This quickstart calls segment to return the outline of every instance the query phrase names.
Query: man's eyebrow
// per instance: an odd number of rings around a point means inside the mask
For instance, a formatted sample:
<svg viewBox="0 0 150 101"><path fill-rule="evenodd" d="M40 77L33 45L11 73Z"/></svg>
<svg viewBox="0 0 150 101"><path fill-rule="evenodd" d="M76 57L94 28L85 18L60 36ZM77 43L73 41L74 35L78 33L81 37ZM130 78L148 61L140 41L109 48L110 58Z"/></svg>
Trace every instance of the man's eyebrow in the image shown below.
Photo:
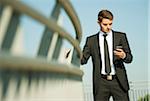
<svg viewBox="0 0 150 101"><path fill-rule="evenodd" d="M107 24L103 23L103 25L112 25L112 23Z"/></svg>

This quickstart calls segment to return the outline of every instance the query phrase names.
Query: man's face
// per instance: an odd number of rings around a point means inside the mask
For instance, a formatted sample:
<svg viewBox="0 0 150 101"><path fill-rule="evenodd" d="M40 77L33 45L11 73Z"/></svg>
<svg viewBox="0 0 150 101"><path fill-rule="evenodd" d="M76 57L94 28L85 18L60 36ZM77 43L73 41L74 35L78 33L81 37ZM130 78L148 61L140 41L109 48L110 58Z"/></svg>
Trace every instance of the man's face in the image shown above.
<svg viewBox="0 0 150 101"><path fill-rule="evenodd" d="M104 18L103 17L102 22L99 22L101 29L101 31L106 33L111 31L112 27L113 20L108 19Z"/></svg>

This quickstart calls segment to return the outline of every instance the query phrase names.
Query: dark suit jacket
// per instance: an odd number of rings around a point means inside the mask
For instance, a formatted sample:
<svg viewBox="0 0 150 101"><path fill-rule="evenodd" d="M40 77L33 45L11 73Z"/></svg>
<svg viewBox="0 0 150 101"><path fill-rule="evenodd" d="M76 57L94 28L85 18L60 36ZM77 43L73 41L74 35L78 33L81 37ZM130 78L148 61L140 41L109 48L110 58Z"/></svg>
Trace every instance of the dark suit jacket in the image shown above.
<svg viewBox="0 0 150 101"><path fill-rule="evenodd" d="M126 35L125 33L124 33L113 31L113 50L115 50L116 46L122 46L124 51L126 54L126 55L125 59L117 59L117 58L114 54L113 57L113 61L115 68L117 78L123 90L127 91L129 90L129 86L126 72L125 67L123 63L125 62L126 63L130 63L132 60L132 56L131 52ZM93 93L95 94L98 86L99 87L98 83L102 81L100 81L101 75L101 70L102 64L101 59L99 40L99 33L96 34L89 37L87 37L85 47L84 45L83 52L83 56L81 60L81 64L86 64L90 56L91 56L93 64L93 91L94 89Z"/></svg>

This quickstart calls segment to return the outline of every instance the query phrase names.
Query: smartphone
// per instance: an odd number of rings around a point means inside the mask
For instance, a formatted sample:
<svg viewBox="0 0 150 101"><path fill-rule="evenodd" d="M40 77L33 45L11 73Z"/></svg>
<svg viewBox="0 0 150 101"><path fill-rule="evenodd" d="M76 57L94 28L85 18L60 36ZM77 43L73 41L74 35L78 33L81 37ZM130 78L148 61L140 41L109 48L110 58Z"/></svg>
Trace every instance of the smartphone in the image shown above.
<svg viewBox="0 0 150 101"><path fill-rule="evenodd" d="M116 47L116 51L120 52L122 51L117 50L118 49L122 49L124 47L120 46L116 46Z"/></svg>
<svg viewBox="0 0 150 101"><path fill-rule="evenodd" d="M120 46L116 46L116 49L122 49L124 47Z"/></svg>

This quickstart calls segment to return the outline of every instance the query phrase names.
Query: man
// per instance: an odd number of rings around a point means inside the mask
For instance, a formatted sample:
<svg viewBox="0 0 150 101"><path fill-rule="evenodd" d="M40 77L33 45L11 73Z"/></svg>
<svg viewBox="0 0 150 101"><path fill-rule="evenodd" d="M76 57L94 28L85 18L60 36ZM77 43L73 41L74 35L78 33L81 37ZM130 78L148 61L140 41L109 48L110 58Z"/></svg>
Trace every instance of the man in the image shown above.
<svg viewBox="0 0 150 101"><path fill-rule="evenodd" d="M132 56L130 48L128 43L127 38L125 33L119 32L112 30L113 16L113 15L110 11L106 10L103 10L99 12L98 17L98 23L100 26L100 30L97 34L87 37L85 47L84 45L83 51L83 55L81 59L81 64L86 64L90 56L91 56L93 64L93 89L94 101L109 101L110 96L112 96L114 101L129 101L128 90L129 90L129 86L126 72L125 67L123 63L131 63L132 59Z"/></svg>

